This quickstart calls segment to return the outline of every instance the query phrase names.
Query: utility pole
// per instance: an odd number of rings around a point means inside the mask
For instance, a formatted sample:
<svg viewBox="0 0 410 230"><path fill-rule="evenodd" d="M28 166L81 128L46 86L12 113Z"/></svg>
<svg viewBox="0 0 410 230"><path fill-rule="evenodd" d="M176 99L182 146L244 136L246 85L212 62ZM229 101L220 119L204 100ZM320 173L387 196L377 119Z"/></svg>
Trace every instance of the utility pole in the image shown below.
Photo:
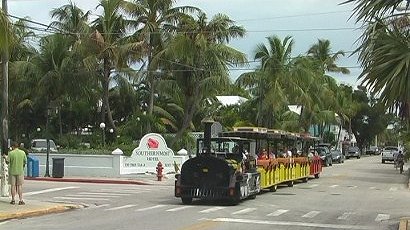
<svg viewBox="0 0 410 230"><path fill-rule="evenodd" d="M9 149L8 142L8 63L9 59L7 34L6 34L4 51L2 52L1 57L2 62L1 65L3 82L2 107L2 136L1 155L2 153L1 162L2 169L1 176L2 180L1 181L1 197L9 196L8 182L6 180L7 176L8 176L6 172L7 168L4 157L8 152L8 147ZM8 13L7 4L7 0L2 0L2 10L7 18Z"/></svg>

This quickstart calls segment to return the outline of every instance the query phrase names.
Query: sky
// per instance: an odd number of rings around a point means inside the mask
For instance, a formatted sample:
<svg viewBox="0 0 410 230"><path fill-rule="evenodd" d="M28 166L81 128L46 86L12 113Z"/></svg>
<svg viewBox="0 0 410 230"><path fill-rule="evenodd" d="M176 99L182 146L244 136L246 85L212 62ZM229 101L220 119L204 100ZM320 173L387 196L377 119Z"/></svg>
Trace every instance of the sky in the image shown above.
<svg viewBox="0 0 410 230"><path fill-rule="evenodd" d="M357 55L350 56L352 51L358 46L357 41L361 33L353 18L349 20L352 13L353 5L339 5L344 0L177 0L176 5L188 5L197 7L204 11L209 17L218 13L226 14L239 25L243 26L247 30L246 37L231 41L230 45L245 53L250 61L254 60L254 51L258 43L266 43L266 37L276 35L282 39L286 36L292 36L295 42L293 53L294 56L307 53L308 48L320 39L326 39L330 40L333 53L340 50L347 52L345 57L339 58L338 65L348 67L351 73L346 75L331 73L338 82L355 86L360 83L357 79L361 71L360 65L357 61ZM63 5L68 4L69 0L8 0L8 6L9 14L20 17L28 17L32 20L46 24L51 22L50 11ZM85 11L89 10L95 13L100 12L96 8L99 0L71 0ZM256 66L249 66L238 70L231 70L231 77L234 81L242 72L250 71Z"/></svg>

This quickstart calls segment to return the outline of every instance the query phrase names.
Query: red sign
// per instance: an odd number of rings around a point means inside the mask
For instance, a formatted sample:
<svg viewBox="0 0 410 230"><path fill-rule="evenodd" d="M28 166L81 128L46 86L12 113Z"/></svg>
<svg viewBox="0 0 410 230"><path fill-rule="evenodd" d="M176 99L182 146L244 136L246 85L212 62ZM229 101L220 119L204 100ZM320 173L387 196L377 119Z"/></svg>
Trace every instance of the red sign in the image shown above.
<svg viewBox="0 0 410 230"><path fill-rule="evenodd" d="M157 149L159 146L159 141L152 138L149 138L147 141L148 148L151 149Z"/></svg>

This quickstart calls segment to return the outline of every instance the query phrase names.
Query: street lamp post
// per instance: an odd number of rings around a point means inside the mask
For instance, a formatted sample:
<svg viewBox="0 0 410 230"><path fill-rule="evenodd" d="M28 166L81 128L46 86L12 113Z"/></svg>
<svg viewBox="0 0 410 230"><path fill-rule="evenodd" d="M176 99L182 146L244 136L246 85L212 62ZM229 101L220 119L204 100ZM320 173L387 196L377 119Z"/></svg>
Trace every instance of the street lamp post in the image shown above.
<svg viewBox="0 0 410 230"><path fill-rule="evenodd" d="M139 133L142 139L142 124L140 122L140 117L135 118L137 119L138 124L140 127L140 133Z"/></svg>
<svg viewBox="0 0 410 230"><path fill-rule="evenodd" d="M105 128L106 126L104 122L101 122L100 125L100 127L102 131L102 145L105 146Z"/></svg>
<svg viewBox="0 0 410 230"><path fill-rule="evenodd" d="M45 128L46 138L46 166L45 177L50 177L49 168L49 164L50 146L49 137L48 128L49 122L50 108L47 108L46 124Z"/></svg>

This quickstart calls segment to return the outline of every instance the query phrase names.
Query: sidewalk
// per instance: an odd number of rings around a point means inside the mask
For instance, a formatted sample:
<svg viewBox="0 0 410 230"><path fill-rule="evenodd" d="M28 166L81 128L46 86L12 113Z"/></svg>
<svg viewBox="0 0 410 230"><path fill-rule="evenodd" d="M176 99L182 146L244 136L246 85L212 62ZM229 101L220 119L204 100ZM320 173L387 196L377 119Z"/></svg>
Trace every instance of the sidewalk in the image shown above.
<svg viewBox="0 0 410 230"><path fill-rule="evenodd" d="M46 202L42 202L33 200L25 200L26 205L16 205L18 204L12 205L9 203L11 198L6 197L0 197L0 222L5 220L23 218L43 215L53 213L57 213L66 211L74 209L82 208L84 206L73 204L62 204Z"/></svg>

